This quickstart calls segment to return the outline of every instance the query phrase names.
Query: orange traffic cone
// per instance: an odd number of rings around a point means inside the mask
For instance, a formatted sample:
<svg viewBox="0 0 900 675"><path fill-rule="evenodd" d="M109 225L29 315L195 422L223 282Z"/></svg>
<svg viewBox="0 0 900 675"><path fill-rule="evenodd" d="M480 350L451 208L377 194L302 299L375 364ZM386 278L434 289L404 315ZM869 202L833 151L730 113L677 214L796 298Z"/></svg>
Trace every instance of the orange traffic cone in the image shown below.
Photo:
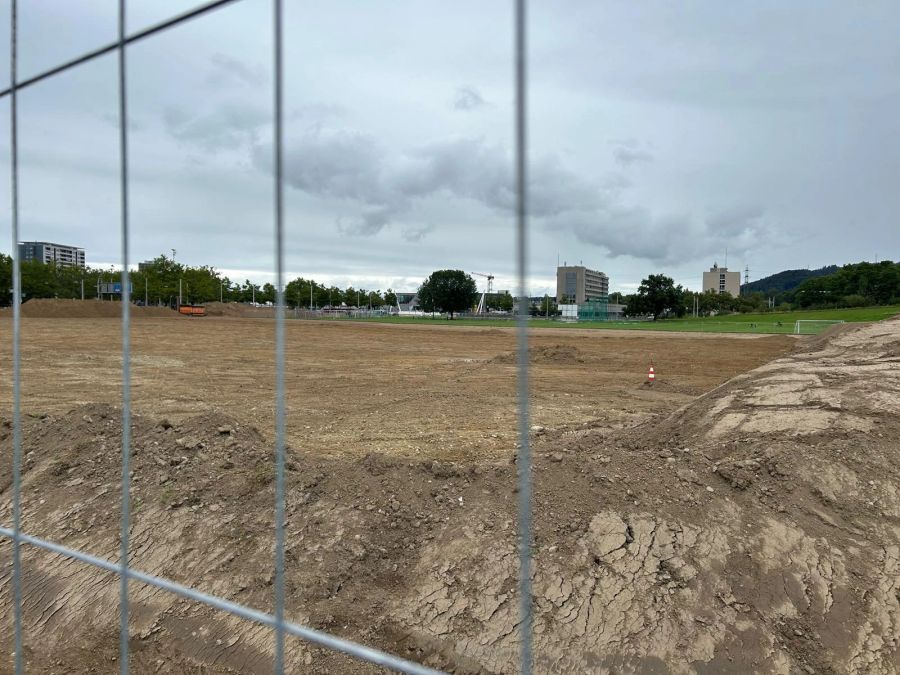
<svg viewBox="0 0 900 675"><path fill-rule="evenodd" d="M655 371L654 367L651 362L648 372L646 384L651 385L655 382Z"/></svg>

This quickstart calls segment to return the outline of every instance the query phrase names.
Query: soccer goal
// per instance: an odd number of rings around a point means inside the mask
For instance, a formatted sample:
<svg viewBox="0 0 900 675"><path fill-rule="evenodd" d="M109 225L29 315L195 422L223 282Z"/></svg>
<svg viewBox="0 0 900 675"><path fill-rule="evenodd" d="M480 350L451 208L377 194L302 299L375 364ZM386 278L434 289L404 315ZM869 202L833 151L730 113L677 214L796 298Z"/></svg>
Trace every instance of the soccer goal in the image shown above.
<svg viewBox="0 0 900 675"><path fill-rule="evenodd" d="M796 320L794 334L808 334L806 335L818 334L832 325L845 323L845 320Z"/></svg>

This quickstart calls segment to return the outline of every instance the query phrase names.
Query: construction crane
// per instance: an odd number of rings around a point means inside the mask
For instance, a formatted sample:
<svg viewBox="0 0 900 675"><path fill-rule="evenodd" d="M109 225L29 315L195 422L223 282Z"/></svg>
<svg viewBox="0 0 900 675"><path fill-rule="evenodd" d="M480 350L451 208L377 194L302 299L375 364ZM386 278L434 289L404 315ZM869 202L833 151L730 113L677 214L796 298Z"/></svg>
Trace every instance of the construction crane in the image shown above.
<svg viewBox="0 0 900 675"><path fill-rule="evenodd" d="M482 314L487 313L486 300L486 295L491 294L493 289L492 284L495 275L472 272L472 274L483 277L487 279L486 289L482 294L477 307L476 312L478 314Z"/></svg>

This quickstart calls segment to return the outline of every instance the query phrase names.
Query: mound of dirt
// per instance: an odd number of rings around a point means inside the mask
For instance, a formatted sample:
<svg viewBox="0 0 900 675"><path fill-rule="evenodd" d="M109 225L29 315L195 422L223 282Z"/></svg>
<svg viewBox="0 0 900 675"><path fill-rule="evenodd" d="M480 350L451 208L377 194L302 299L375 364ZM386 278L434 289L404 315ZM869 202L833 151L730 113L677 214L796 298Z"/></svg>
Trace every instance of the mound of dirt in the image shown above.
<svg viewBox="0 0 900 675"><path fill-rule="evenodd" d="M555 345L533 346L529 348L529 362L533 364L572 364L585 362L585 355L574 345L556 344ZM517 364L517 353L513 351L501 354L491 359L488 363L503 364Z"/></svg>
<svg viewBox="0 0 900 675"><path fill-rule="evenodd" d="M208 316L240 318L274 318L274 308L270 307L255 307L241 303L225 303L213 302L205 305Z"/></svg>
<svg viewBox="0 0 900 675"><path fill-rule="evenodd" d="M102 301L94 299L31 299L21 304L21 317L26 318L121 318L122 308L120 301ZM131 316L136 318L149 317L178 317L177 313L167 307L142 307L132 304L131 311ZM7 307L3 312L11 316L12 310Z"/></svg>
<svg viewBox="0 0 900 675"><path fill-rule="evenodd" d="M732 380L670 417L625 430L589 429L576 436L541 428L534 431L534 593L535 665L538 672L894 673L900 663L900 368L900 319L840 332L815 352L796 352ZM515 464L461 463L408 461L374 454L361 459L325 459L312 452L290 450L287 477L287 582L288 618L457 673L503 673L517 671L518 633ZM141 418L134 419L132 565L270 612L272 608L272 452L260 434L223 415L211 414L174 425ZM117 549L120 421L116 409L88 405L58 418L29 417L24 428L23 525L26 531L112 559ZM31 671L101 672L115 668L118 584L90 568L23 547L27 666ZM134 671L271 672L272 632L133 583L132 658ZM301 642L290 641L286 666L290 672L370 673L380 671ZM10 613L10 543L0 545L0 608ZM9 423L0 426L3 497L9 504ZM10 621L0 626L0 646L11 651Z"/></svg>

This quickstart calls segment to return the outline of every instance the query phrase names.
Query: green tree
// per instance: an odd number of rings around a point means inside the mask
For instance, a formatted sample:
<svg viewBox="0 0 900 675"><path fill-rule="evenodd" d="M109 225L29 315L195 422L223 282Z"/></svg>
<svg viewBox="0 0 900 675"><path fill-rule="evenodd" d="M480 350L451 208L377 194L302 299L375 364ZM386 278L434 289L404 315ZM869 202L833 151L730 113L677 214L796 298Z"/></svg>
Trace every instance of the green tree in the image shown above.
<svg viewBox="0 0 900 675"><path fill-rule="evenodd" d="M384 295L384 304L392 307L396 307L397 303L397 298L396 294L393 290L388 288Z"/></svg>
<svg viewBox="0 0 900 675"><path fill-rule="evenodd" d="M298 306L307 308L317 304L316 295L318 288L314 281L302 278L298 278L289 282L285 288L285 300L287 305L293 307Z"/></svg>
<svg viewBox="0 0 900 675"><path fill-rule="evenodd" d="M863 303L880 305L891 304L900 296L900 264L888 260L875 263L864 262L846 265L829 275L805 280L791 293L787 295L788 301L802 307L835 307L853 305Z"/></svg>
<svg viewBox="0 0 900 675"><path fill-rule="evenodd" d="M513 298L508 291L500 295L497 299L496 303L499 310L506 312L511 312L514 306L514 302Z"/></svg>
<svg viewBox="0 0 900 675"><path fill-rule="evenodd" d="M259 291L257 294L257 302L274 304L276 297L276 290L273 284L266 282L268 283L263 284L261 291L261 297Z"/></svg>
<svg viewBox="0 0 900 675"><path fill-rule="evenodd" d="M4 254L0 253L0 306L7 306L11 304L13 299L12 292L12 257Z"/></svg>
<svg viewBox="0 0 900 675"><path fill-rule="evenodd" d="M433 304L436 310L449 314L449 318L453 319L455 313L471 309L478 295L477 285L473 278L461 270L437 270L424 283L430 288Z"/></svg>
<svg viewBox="0 0 900 675"><path fill-rule="evenodd" d="M677 316L684 316L686 309L683 302L684 290L680 285L676 286L673 279L663 274L652 274L643 280L635 296L630 296L627 311L629 315L651 314L655 320L665 314L673 314Z"/></svg>
<svg viewBox="0 0 900 675"><path fill-rule="evenodd" d="M461 270L439 270L432 273L423 283L419 290L419 297L423 304L423 309L428 306L424 311L439 311L448 313L451 320L456 312L463 311L472 307L478 294L476 283L472 277Z"/></svg>
<svg viewBox="0 0 900 675"><path fill-rule="evenodd" d="M549 295L545 295L541 302L539 309L539 316L556 316L559 311L555 299Z"/></svg>
<svg viewBox="0 0 900 675"><path fill-rule="evenodd" d="M432 286L424 282L419 288L417 294L420 308L424 312L430 312L432 313L436 311L436 307L433 290Z"/></svg>

